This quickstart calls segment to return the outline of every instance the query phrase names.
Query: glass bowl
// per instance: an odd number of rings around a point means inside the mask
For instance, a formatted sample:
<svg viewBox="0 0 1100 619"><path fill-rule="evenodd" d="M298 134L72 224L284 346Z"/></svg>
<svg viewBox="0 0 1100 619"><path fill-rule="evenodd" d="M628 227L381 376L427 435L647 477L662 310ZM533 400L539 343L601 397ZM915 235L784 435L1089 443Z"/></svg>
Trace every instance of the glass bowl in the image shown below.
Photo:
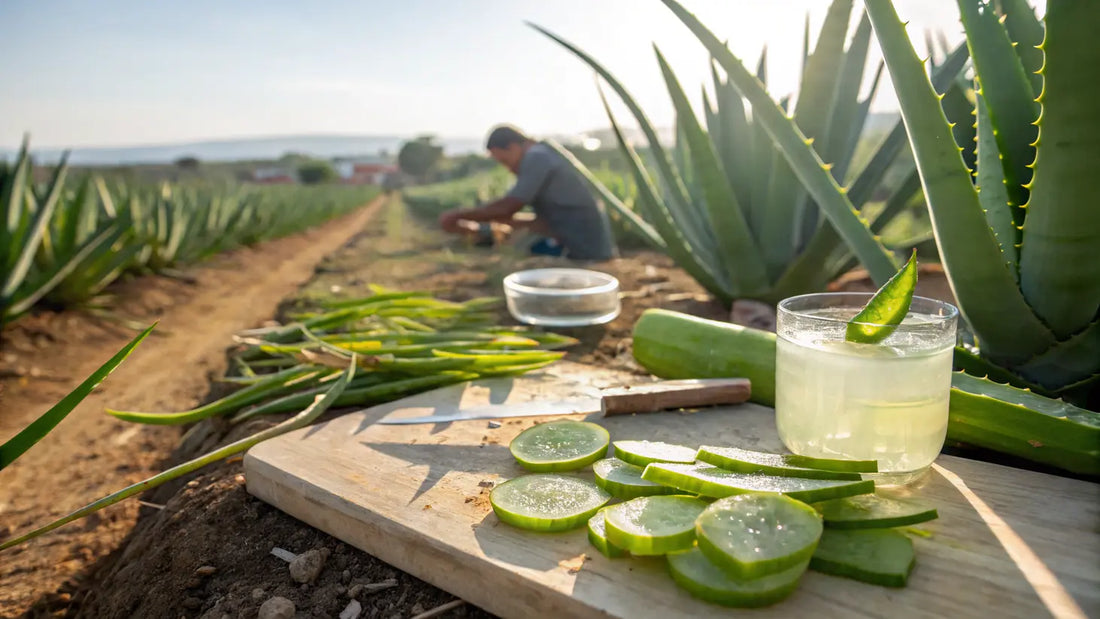
<svg viewBox="0 0 1100 619"><path fill-rule="evenodd" d="M591 270L571 268L545 268L514 272L503 279L506 302L509 312L519 321L527 324L562 327L571 327L603 324L611 321L619 315L621 308L619 293L619 280L608 274Z"/></svg>

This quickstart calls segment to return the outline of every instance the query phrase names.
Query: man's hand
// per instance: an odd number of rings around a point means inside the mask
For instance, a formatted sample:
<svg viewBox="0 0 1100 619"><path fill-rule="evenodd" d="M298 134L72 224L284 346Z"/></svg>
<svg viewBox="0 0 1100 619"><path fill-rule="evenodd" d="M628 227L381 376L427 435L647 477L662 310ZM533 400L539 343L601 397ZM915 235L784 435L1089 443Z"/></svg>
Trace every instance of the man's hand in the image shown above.
<svg viewBox="0 0 1100 619"><path fill-rule="evenodd" d="M459 225L463 209L452 209L444 212L439 216L438 221L441 228L445 231L451 233L458 233L464 231L463 227Z"/></svg>

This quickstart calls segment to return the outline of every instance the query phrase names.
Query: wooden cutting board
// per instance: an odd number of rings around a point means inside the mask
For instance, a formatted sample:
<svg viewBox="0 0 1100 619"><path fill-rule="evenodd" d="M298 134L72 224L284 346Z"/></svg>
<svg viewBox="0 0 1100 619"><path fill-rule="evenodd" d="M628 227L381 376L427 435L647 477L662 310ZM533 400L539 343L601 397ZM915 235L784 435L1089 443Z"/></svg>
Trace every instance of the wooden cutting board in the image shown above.
<svg viewBox="0 0 1100 619"><path fill-rule="evenodd" d="M401 416L454 411L456 407L590 395L592 388L637 383L639 377L576 364L558 363L544 373L513 379L495 379L443 389L345 416L262 443L246 454L245 465L248 491L293 516L453 594L503 617L617 617L625 619L711 616L737 612L698 601L674 586L661 559L607 559L588 545L584 529L554 535L526 532L498 522L488 501L491 485L524 473L506 447L518 432L545 418L506 419L495 429L485 420L406 426L373 423L399 408ZM914 493L938 506L941 519L922 525L932 536L916 540L918 560L907 589L888 589L808 571L790 599L756 613L760 616L871 617L1100 617L1100 485L942 455ZM601 420L614 439L653 439L693 445L729 445L765 450L781 450L770 408L750 404L693 413L659 413Z"/></svg>

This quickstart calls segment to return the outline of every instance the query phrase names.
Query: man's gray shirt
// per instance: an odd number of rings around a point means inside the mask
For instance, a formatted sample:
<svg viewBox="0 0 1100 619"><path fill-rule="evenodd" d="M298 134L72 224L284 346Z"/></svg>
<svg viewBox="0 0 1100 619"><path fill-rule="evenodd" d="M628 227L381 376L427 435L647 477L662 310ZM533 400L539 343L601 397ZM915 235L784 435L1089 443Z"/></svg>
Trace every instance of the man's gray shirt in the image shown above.
<svg viewBox="0 0 1100 619"><path fill-rule="evenodd" d="M612 258L615 254L611 230L606 214L597 204L581 177L562 156L543 143L536 143L527 150L520 163L515 184L507 195L532 206L537 218L545 222L556 239L562 243L567 257L580 260L600 260Z"/></svg>

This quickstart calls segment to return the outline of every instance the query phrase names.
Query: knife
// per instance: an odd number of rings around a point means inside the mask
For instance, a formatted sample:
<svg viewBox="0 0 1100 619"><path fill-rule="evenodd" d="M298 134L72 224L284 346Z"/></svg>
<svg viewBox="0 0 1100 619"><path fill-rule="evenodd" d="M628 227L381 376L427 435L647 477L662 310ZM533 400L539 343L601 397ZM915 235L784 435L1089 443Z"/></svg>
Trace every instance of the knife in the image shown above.
<svg viewBox="0 0 1100 619"><path fill-rule="evenodd" d="M570 398L550 401L535 400L513 404L499 404L468 407L455 412L414 417L388 417L378 420L379 424L396 425L437 423L482 419L602 413L605 417L629 414L655 412L664 410L738 404L747 401L751 394L750 380L743 378L724 378L720 379L699 379L673 380L609 389L599 396Z"/></svg>

